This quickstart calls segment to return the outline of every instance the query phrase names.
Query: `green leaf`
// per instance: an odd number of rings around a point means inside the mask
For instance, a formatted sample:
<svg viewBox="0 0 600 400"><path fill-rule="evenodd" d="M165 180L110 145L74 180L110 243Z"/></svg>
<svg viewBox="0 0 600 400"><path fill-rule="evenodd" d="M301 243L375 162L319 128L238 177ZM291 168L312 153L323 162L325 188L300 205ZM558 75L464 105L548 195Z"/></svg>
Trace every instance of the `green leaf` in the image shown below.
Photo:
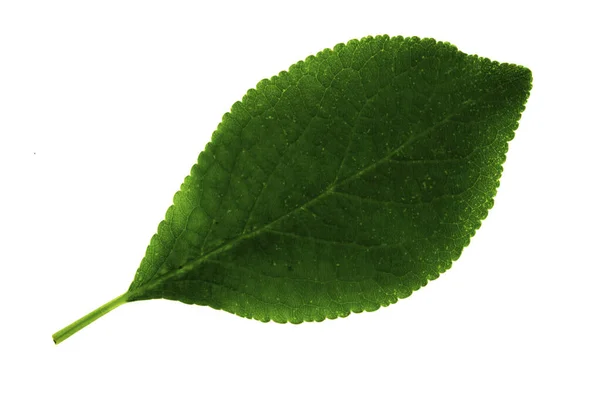
<svg viewBox="0 0 600 400"><path fill-rule="evenodd" d="M380 36L354 40L311 56L268 80L263 80L227 113L181 186L151 242L128 292L54 335L57 343L117 306L130 301L161 298L208 306L258 320L296 323L344 317L353 312L372 311L406 297L452 266L492 207L506 153L531 88L531 70L462 53L452 45L427 39Z"/></svg>

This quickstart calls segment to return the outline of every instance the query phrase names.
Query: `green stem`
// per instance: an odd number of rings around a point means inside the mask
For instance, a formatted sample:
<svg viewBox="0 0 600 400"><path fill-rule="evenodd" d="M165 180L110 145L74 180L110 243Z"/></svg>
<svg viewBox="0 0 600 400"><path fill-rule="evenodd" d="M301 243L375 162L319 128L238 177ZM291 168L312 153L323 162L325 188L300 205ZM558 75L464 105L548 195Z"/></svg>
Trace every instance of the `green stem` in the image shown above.
<svg viewBox="0 0 600 400"><path fill-rule="evenodd" d="M83 317L52 335L55 344L58 344L94 321L123 304L127 302L128 293L124 293L124 294L110 301Z"/></svg>

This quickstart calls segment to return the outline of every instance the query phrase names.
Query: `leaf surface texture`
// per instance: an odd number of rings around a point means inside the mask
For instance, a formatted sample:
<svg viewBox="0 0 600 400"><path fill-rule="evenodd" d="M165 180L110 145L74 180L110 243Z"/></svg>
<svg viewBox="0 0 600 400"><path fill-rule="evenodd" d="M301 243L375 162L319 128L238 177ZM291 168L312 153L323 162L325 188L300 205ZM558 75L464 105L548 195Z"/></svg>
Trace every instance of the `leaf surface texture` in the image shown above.
<svg viewBox="0 0 600 400"><path fill-rule="evenodd" d="M377 36L340 44L294 64L289 70L260 83L231 107L181 186L151 242L128 293L128 301L162 298L209 306L257 320L298 323L347 316L350 312L372 311L406 297L452 266L492 207L506 153L531 88L531 72L526 68L461 53L452 45L430 39Z"/></svg>

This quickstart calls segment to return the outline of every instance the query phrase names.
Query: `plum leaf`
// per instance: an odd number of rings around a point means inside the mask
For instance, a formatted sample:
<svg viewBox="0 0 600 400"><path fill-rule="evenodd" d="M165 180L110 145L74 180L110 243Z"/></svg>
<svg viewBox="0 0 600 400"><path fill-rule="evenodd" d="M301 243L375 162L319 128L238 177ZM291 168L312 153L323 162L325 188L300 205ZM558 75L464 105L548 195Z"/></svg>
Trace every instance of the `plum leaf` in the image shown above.
<svg viewBox="0 0 600 400"><path fill-rule="evenodd" d="M181 186L150 244L132 283L127 292L52 336L57 344L118 305L133 301L161 298L208 306L258 320L297 323L344 317L353 312L372 311L406 297L449 268L469 242L493 204L508 147L532 87L532 74L527 68L462 53L448 43L427 39L380 36L348 41L292 65L289 70L260 83L231 107Z"/></svg>

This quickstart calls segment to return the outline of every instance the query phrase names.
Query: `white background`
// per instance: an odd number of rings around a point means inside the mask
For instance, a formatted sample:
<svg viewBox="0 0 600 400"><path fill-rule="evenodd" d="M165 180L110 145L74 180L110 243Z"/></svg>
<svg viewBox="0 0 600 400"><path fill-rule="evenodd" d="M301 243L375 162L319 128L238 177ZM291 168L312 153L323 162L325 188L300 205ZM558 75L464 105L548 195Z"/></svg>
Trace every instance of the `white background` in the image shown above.
<svg viewBox="0 0 600 400"><path fill-rule="evenodd" d="M490 2L360 1L228 2L122 1L3 1L0 6L0 398L7 399L235 399L352 399L356 398L459 399L596 399L600 398L598 185L600 148L597 14L589 1L549 2L500 1ZM318 324L286 325L259 323L213 309L160 300L125 304L56 347L50 334L126 290L150 240L179 186L228 108L257 82L326 47L354 38L380 34L429 37L455 44L462 51L527 66L533 71L534 88L510 150L495 207L454 268L409 298L379 311Z"/></svg>

